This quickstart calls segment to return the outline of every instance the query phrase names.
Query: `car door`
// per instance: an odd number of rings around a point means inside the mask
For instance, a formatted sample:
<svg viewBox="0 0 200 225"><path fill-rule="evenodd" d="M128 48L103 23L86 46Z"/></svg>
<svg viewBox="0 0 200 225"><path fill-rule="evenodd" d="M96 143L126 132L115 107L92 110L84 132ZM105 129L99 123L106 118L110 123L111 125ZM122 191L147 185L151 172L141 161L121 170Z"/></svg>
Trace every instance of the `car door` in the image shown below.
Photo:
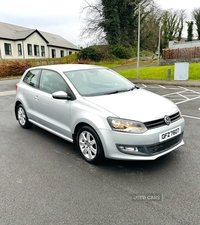
<svg viewBox="0 0 200 225"><path fill-rule="evenodd" d="M46 70L42 70L39 85L39 91L35 97L35 107L37 122L45 128L55 133L60 136L63 136L71 141L72 137L70 125L70 116L71 118L70 111L71 101L65 99L59 100L61 99L54 99L51 94L57 91L62 91L67 92L68 87L66 83L60 74L54 71L44 69Z"/></svg>

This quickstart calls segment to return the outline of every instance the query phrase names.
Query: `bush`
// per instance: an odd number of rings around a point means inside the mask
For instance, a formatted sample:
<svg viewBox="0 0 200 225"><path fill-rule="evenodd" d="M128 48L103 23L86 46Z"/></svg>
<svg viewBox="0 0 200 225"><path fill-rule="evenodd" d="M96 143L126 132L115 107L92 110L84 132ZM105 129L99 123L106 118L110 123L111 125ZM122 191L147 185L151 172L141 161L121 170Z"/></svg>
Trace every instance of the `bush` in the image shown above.
<svg viewBox="0 0 200 225"><path fill-rule="evenodd" d="M26 60L3 60L1 61L0 62L0 77L5 77L16 76L20 76L24 73L26 69L30 68L32 66L31 62L30 62Z"/></svg>
<svg viewBox="0 0 200 225"><path fill-rule="evenodd" d="M131 48L127 48L123 46L119 45L115 46L111 46L111 54L113 54L116 58L123 59L128 59L134 56L135 55L133 49Z"/></svg>
<svg viewBox="0 0 200 225"><path fill-rule="evenodd" d="M79 52L79 59L82 60L100 61L102 57L102 56L101 52L99 48L95 46L90 46L92 47L88 47L83 49Z"/></svg>

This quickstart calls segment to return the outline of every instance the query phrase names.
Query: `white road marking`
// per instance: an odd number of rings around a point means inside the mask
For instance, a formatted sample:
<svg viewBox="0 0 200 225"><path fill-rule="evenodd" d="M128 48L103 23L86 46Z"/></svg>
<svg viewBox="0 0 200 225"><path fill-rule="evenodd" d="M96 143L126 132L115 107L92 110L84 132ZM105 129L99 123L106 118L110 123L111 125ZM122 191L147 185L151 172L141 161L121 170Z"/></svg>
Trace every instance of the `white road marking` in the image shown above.
<svg viewBox="0 0 200 225"><path fill-rule="evenodd" d="M180 104L190 101L192 101L200 98L200 96L190 99L184 100L180 102L175 103L178 104L176 105Z"/></svg>
<svg viewBox="0 0 200 225"><path fill-rule="evenodd" d="M200 120L200 117L196 117L187 115L181 115L184 117L189 118L196 119Z"/></svg>
<svg viewBox="0 0 200 225"><path fill-rule="evenodd" d="M13 91L8 91L0 92L0 97L3 96L15 95L16 94L16 90L11 90Z"/></svg>

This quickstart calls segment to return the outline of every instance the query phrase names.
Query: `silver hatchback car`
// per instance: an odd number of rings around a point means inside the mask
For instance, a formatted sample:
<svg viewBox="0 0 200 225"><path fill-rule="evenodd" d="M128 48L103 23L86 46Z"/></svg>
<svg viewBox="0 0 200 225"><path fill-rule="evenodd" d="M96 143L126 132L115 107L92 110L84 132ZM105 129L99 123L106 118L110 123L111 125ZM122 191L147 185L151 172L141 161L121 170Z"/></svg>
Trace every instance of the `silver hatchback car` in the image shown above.
<svg viewBox="0 0 200 225"><path fill-rule="evenodd" d="M15 111L16 118L22 128L29 128L35 125L40 127L68 141L73 142L75 147L87 162L95 164L100 163L104 157L113 159L128 160L153 160L172 151L180 146L184 144L183 139L184 128L185 122L177 106L169 100L146 90L138 87L131 82L115 72L107 68L98 66L78 64L62 64L36 67L26 70L18 84L16 86L17 90L16 94Z"/></svg>

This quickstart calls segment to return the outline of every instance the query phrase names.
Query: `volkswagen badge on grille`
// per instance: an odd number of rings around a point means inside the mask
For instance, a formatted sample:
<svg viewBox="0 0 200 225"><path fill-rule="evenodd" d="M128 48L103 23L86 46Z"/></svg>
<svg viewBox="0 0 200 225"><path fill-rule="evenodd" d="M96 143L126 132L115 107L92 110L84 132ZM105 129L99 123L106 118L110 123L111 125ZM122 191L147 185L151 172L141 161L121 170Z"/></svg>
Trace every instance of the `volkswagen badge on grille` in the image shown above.
<svg viewBox="0 0 200 225"><path fill-rule="evenodd" d="M171 120L169 116L165 115L167 116L164 116L164 120L166 124L166 125L170 125L171 124Z"/></svg>

